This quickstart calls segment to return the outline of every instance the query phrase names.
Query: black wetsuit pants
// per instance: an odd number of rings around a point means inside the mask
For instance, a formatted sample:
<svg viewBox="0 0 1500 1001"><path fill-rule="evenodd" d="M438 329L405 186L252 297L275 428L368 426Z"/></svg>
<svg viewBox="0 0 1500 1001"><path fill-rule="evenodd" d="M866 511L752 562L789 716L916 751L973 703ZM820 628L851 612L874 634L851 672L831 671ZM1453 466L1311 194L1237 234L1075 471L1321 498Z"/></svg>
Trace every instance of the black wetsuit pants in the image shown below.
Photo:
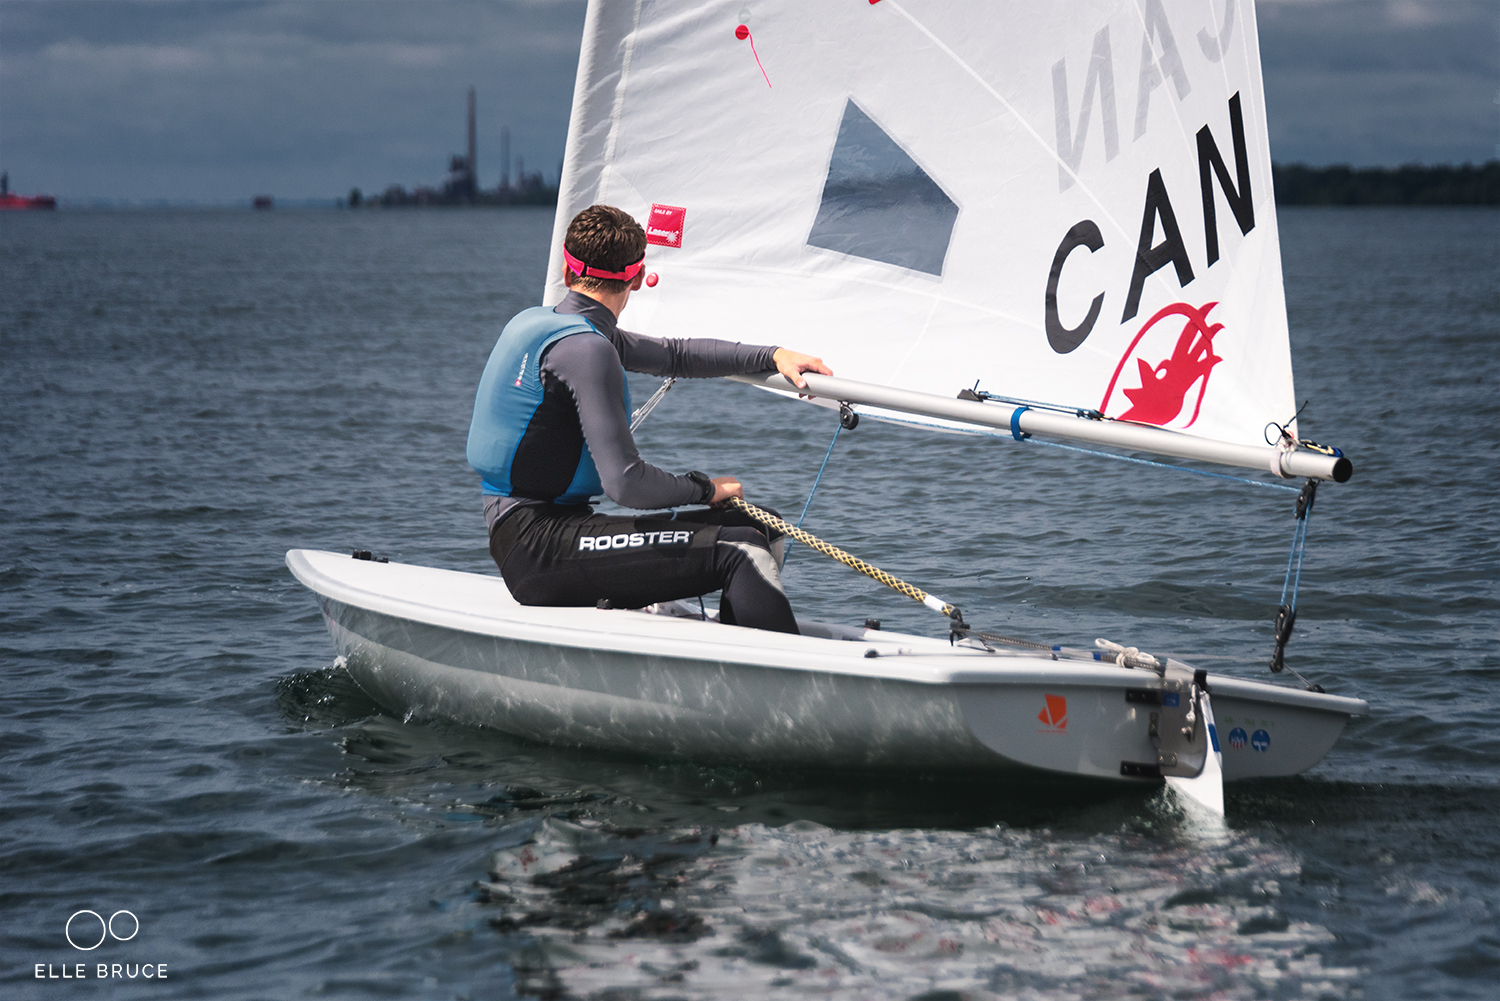
<svg viewBox="0 0 1500 1001"><path fill-rule="evenodd" d="M721 590L720 619L725 623L790 633L798 632L764 528L739 512L707 508L641 516L595 515L589 507L523 503L505 514L490 533L490 551L514 597L523 605L592 606L604 599L616 608L634 608Z"/></svg>

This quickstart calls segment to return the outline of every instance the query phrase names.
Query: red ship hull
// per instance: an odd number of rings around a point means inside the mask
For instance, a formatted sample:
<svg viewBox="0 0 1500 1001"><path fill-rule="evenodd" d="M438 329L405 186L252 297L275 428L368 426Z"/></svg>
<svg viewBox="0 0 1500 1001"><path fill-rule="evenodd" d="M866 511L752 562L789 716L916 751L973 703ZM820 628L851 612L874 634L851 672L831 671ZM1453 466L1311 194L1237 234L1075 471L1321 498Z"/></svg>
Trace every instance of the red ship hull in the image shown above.
<svg viewBox="0 0 1500 1001"><path fill-rule="evenodd" d="M22 196L11 194L0 195L0 211L7 210L38 209L56 209L56 198L48 195Z"/></svg>

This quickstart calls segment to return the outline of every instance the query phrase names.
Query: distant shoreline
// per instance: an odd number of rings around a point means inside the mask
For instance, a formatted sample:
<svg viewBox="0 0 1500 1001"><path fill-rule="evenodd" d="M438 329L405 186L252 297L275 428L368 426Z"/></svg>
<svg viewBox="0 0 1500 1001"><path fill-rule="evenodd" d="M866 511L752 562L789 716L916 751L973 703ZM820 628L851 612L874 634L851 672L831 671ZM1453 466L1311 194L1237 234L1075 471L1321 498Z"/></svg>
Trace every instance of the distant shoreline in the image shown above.
<svg viewBox="0 0 1500 1001"><path fill-rule="evenodd" d="M1500 158L1480 164L1354 168L1345 164L1313 168L1302 164L1273 164L1272 171L1276 205L1283 207L1312 206L1339 207L1382 206L1500 206ZM555 207L557 189L546 188L529 193L531 200L504 202L486 199L468 203L411 200L404 203L377 195L351 207L363 209L530 209ZM158 199L59 198L59 208L120 210L164 208L191 209L251 209L251 199L222 202L174 202ZM345 198L299 198L275 202L278 209L304 210L308 209L351 208Z"/></svg>
<svg viewBox="0 0 1500 1001"><path fill-rule="evenodd" d="M1310 167L1300 164L1272 164L1276 205L1285 206L1500 206L1500 158L1481 165L1429 166L1410 165L1392 168L1355 168L1345 165Z"/></svg>

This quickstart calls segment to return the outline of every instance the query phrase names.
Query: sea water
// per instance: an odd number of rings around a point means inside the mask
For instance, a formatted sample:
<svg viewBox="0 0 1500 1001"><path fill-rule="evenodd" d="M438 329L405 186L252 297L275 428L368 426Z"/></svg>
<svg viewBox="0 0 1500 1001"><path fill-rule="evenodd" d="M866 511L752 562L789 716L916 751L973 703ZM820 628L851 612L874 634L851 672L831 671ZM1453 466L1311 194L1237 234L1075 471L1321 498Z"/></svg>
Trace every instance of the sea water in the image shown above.
<svg viewBox="0 0 1500 1001"><path fill-rule="evenodd" d="M370 549L397 560L489 573L479 498L462 451L475 382L501 324L539 296L551 222L546 211L62 212L0 218L0 990L8 997L793 998L1485 998L1500 992L1500 499L1500 215L1492 210L1283 210L1283 249L1302 434L1346 449L1357 475L1318 494L1288 662L1311 681L1371 703L1322 764L1304 777L1229 786L1227 831L1197 830L1160 792L1009 785L922 774L880 775L639 759L523 743L493 732L386 715L340 670L312 597L283 568L287 548ZM808 529L961 605L976 625L1084 646L1102 635L1237 676L1264 679L1293 526L1292 495L1015 442L928 435L867 421L839 437L806 518ZM833 415L721 382L680 383L639 434L643 453L666 467L740 475L752 499L800 513L834 432ZM792 549L786 585L803 615L940 635L938 616L805 549ZM797 345L796 330L773 330L763 340Z"/></svg>

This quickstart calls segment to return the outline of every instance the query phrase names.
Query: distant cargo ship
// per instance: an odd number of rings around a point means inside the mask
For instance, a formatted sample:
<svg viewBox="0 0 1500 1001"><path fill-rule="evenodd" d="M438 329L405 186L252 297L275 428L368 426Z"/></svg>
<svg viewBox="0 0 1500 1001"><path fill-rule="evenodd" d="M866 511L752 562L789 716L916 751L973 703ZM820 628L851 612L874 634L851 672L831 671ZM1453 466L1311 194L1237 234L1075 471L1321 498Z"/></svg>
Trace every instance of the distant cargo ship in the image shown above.
<svg viewBox="0 0 1500 1001"><path fill-rule="evenodd" d="M0 210L41 209L56 209L56 198L49 195L23 196L10 193L8 173L0 173Z"/></svg>

